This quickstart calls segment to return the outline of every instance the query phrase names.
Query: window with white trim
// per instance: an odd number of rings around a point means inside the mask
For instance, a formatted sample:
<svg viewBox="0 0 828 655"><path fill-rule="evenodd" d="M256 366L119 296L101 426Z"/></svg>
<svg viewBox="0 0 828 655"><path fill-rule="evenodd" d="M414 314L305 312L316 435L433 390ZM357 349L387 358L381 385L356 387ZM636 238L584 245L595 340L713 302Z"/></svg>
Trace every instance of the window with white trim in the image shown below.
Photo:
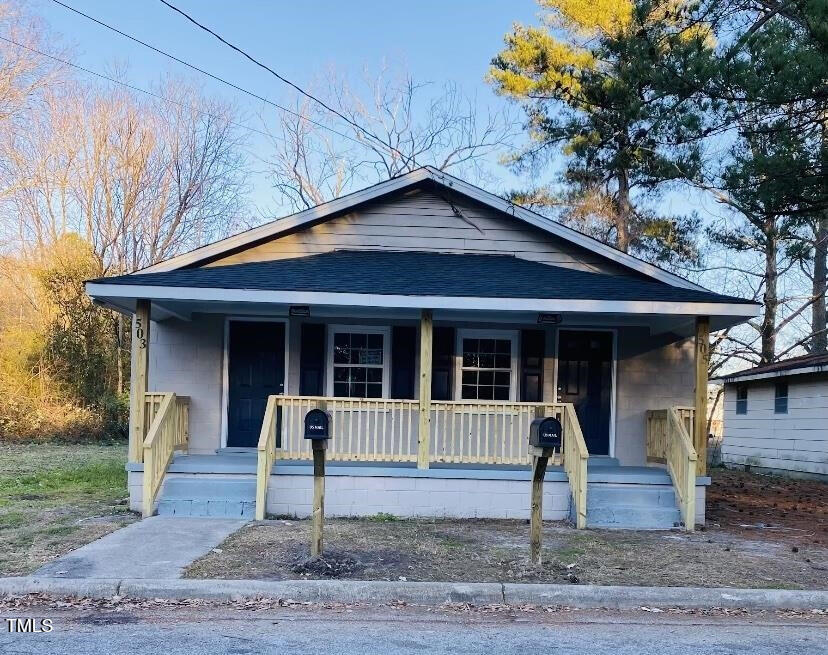
<svg viewBox="0 0 828 655"><path fill-rule="evenodd" d="M459 334L460 358L460 398L464 400L500 400L507 401L515 398L515 374L514 370L515 338L508 334L464 334Z"/></svg>
<svg viewBox="0 0 828 655"><path fill-rule="evenodd" d="M385 330L372 330L356 327L334 326L329 337L329 391L336 397L380 398L385 396L386 367L388 359L387 349L389 340Z"/></svg>

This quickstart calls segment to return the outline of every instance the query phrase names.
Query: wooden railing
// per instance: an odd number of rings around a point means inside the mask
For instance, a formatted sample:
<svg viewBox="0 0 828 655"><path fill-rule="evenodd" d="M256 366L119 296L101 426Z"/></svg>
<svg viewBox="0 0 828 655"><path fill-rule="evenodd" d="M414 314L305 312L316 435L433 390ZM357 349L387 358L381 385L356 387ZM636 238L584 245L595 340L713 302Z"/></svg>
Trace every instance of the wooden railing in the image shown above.
<svg viewBox="0 0 828 655"><path fill-rule="evenodd" d="M312 455L310 442L304 438L304 416L310 409L322 408L331 414L331 437L325 457L333 461L396 462L418 462L419 401L415 400L340 398L277 395L269 398L258 447L257 519L264 519L268 478L275 459L310 460ZM528 438L530 422L537 416L555 416L564 426L564 463L569 474L579 527L584 527L586 507L586 465L588 454L573 406L564 404L487 401L432 401L429 446L429 462L473 464L530 465Z"/></svg>
<svg viewBox="0 0 828 655"><path fill-rule="evenodd" d="M589 454L573 404L565 404L562 423L563 429L563 464L570 486L576 528L581 529L586 528L587 472Z"/></svg>
<svg viewBox="0 0 828 655"><path fill-rule="evenodd" d="M189 435L189 398L171 393L157 394L145 394L153 398L146 403L152 406L152 420L149 425L143 444L143 497L142 512L144 517L152 516L154 509L155 499L175 450L187 450ZM163 397L156 405L157 396Z"/></svg>
<svg viewBox="0 0 828 655"><path fill-rule="evenodd" d="M266 512L267 491L270 474L276 454L278 417L279 415L278 400L280 396L269 396L264 416L263 423L257 448L257 478L255 518L260 521L265 519Z"/></svg>
<svg viewBox="0 0 828 655"><path fill-rule="evenodd" d="M688 422L692 425L692 415L688 415L687 408L672 407L664 410L650 410L647 414L647 461L665 463L672 478L685 530L692 532L695 528L695 514L697 455L687 428Z"/></svg>

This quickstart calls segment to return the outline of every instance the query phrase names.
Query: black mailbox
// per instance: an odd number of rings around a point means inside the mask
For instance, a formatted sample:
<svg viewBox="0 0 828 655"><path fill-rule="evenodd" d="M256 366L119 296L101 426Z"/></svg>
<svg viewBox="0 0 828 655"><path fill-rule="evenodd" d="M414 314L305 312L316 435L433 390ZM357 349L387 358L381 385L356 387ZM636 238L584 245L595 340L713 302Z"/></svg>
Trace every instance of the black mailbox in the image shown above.
<svg viewBox="0 0 828 655"><path fill-rule="evenodd" d="M304 420L305 432L304 439L320 440L328 439L331 437L330 432L330 414L320 409L311 409L305 416Z"/></svg>
<svg viewBox="0 0 828 655"><path fill-rule="evenodd" d="M553 417L546 417L544 418L537 418L532 421L530 425L530 434L529 439L530 445L535 447L560 449L562 444L562 427L560 421Z"/></svg>

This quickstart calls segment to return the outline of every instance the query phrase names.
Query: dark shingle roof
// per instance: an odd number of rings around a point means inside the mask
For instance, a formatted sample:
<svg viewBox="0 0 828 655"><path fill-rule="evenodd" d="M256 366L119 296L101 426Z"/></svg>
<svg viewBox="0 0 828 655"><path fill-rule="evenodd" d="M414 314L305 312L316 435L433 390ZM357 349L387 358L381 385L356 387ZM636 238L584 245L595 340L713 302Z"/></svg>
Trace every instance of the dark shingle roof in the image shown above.
<svg viewBox="0 0 828 655"><path fill-rule="evenodd" d="M104 284L321 292L392 295L509 298L624 300L730 303L746 303L744 299L702 291L675 287L646 278L592 273L534 262L506 255L477 255L400 251L336 251L307 257L203 268L181 269L167 272L127 275L93 280Z"/></svg>
<svg viewBox="0 0 828 655"><path fill-rule="evenodd" d="M796 357L736 372L731 374L719 376L716 380L732 380L748 376L765 375L782 375L788 372L792 372L798 369L804 369L821 366L828 367L828 353L821 353Z"/></svg>

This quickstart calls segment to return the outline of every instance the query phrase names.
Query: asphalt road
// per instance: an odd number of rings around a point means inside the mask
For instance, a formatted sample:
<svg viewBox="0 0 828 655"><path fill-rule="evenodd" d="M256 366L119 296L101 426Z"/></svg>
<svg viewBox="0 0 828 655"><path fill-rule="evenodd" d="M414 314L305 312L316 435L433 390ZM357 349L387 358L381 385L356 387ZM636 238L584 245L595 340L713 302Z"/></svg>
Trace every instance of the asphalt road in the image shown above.
<svg viewBox="0 0 828 655"><path fill-rule="evenodd" d="M590 611L543 613L515 612L453 612L406 609L370 609L342 610L284 609L251 612L224 608L149 610L116 612L96 610L41 610L34 608L20 612L0 611L0 653L13 655L56 653L67 655L94 653L186 654L191 655L285 653L369 653L376 655L391 653L477 653L496 654L558 653L624 655L689 655L748 654L753 655L828 654L828 617L802 618L770 614L734 617ZM53 629L49 633L8 633L8 617L51 618Z"/></svg>

